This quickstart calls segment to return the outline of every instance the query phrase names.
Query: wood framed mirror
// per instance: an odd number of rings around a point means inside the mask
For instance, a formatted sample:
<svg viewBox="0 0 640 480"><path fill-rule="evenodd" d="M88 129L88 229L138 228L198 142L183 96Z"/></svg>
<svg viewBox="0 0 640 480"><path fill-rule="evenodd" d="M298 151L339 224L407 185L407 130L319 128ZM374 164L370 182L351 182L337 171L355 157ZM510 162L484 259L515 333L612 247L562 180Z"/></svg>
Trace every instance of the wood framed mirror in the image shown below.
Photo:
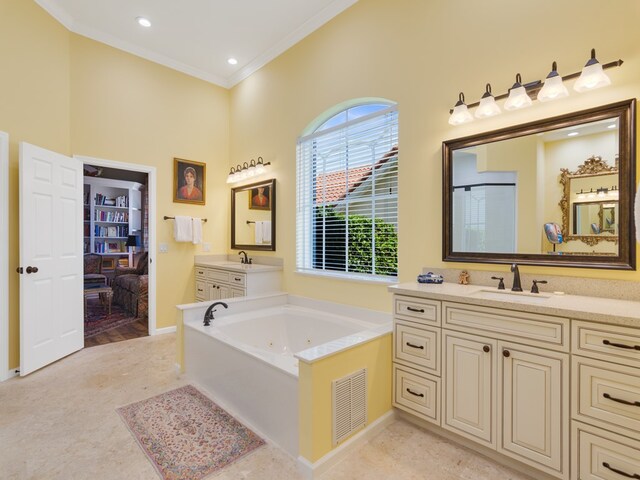
<svg viewBox="0 0 640 480"><path fill-rule="evenodd" d="M238 187L231 189L231 249L275 251L276 241L276 183L274 179L264 181Z"/></svg>
<svg viewBox="0 0 640 480"><path fill-rule="evenodd" d="M635 234L632 211L636 172L635 119L636 99L625 101L490 132L443 142L443 260L455 262L506 263L610 269L635 270ZM548 235L551 229L558 235Z"/></svg>

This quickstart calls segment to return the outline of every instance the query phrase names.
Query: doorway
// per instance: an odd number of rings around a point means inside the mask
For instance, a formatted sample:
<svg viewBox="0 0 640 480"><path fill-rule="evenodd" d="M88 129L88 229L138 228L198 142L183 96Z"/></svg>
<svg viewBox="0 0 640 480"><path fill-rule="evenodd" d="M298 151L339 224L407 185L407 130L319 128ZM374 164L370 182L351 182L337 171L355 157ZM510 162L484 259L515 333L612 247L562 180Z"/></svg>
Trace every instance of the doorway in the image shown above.
<svg viewBox="0 0 640 480"><path fill-rule="evenodd" d="M81 156L74 156L83 162L85 174L85 202L84 225L85 258L96 255L99 259L99 272L95 272L85 289L85 347L156 334L156 294L155 263L156 169L153 167Z"/></svg>
<svg viewBox="0 0 640 480"><path fill-rule="evenodd" d="M8 153L9 135L4 132L0 132L0 382L6 380L11 376L9 370L9 294L8 290L9 274L9 230L8 226L9 218L9 195L8 191L9 187L8 176L9 172L8 163Z"/></svg>

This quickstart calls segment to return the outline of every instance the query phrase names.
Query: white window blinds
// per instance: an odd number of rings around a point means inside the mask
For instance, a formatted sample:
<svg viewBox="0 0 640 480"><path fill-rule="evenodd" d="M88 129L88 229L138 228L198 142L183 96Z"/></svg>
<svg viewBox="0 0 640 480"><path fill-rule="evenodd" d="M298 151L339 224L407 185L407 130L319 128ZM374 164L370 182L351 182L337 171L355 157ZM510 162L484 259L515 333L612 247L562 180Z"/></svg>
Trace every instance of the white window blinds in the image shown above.
<svg viewBox="0 0 640 480"><path fill-rule="evenodd" d="M297 150L297 217L296 221L297 267L299 271L321 271L354 275L397 276L398 182L398 114L395 106L390 106L369 114L315 132L299 139Z"/></svg>

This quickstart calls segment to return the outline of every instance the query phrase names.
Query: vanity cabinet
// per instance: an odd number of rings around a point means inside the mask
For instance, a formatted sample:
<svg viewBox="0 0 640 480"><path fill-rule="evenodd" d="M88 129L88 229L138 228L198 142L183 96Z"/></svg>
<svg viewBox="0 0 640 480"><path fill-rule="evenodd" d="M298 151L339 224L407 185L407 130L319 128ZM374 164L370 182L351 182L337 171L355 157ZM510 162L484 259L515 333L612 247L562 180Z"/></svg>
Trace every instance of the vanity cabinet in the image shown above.
<svg viewBox="0 0 640 480"><path fill-rule="evenodd" d="M572 479L607 479L640 478L640 389L640 330L621 326L609 326L580 321L572 321L572 390L574 394L572 404L572 444L573 454Z"/></svg>
<svg viewBox="0 0 640 480"><path fill-rule="evenodd" d="M215 267L211 266L195 265L195 302L225 299L280 291L281 287L281 271L274 269L262 269L258 266L251 266L252 269L245 272L239 272L232 268L227 269L220 266Z"/></svg>

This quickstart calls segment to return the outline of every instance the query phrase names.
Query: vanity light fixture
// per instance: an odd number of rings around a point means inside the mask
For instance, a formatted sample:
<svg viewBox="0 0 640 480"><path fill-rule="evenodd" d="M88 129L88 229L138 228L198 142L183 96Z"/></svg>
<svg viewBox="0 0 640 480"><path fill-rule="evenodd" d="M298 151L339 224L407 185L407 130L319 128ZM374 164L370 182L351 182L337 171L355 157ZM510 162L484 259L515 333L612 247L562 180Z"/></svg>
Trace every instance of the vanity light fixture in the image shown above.
<svg viewBox="0 0 640 480"><path fill-rule="evenodd" d="M608 192L608 188L604 187L601 187L597 189L597 196L599 197L603 197L607 196Z"/></svg>
<svg viewBox="0 0 640 480"><path fill-rule="evenodd" d="M592 49L590 58L585 65L578 79L574 85L574 89L578 92L583 92L610 85L611 81L608 76L604 72L602 66L595 57L595 49Z"/></svg>
<svg viewBox="0 0 640 480"><path fill-rule="evenodd" d="M479 102L465 104L463 92L459 93L459 100L450 111L448 123L455 126L470 122L474 119L468 109L479 107L474 116L478 118L485 118L500 113L500 107L494 102L498 100L507 99L504 105L505 110L513 110L531 106L533 97L542 102L558 99L568 96L569 92L563 82L568 80L577 79L573 89L582 92L611 84L609 77L602 72L608 68L619 67L624 63L621 59L601 65L595 57L595 49L592 49L590 58L581 72L577 72L562 76L557 72L557 62L553 62L551 71L544 81L538 80L522 84L520 74L516 74L516 81L507 93L493 96L489 83L487 90Z"/></svg>
<svg viewBox="0 0 640 480"><path fill-rule="evenodd" d="M509 96L504 105L505 110L514 110L527 107L532 105L532 100L527 93L525 88L522 84L521 76L519 72L516 75L516 81L513 85L509 91Z"/></svg>
<svg viewBox="0 0 640 480"><path fill-rule="evenodd" d="M455 126L473 121L473 117L468 110L467 106L464 102L464 96L463 92L460 92L458 101L455 105L449 118L448 123Z"/></svg>
<svg viewBox="0 0 640 480"><path fill-rule="evenodd" d="M500 108L495 101L495 99L491 92L491 84L487 82L485 92L482 97L478 108L475 113L475 118L485 118L497 115L501 113L501 109Z"/></svg>
<svg viewBox="0 0 640 480"><path fill-rule="evenodd" d="M595 198L596 194L597 193L593 191L593 188L591 188L587 195L587 198Z"/></svg>
<svg viewBox="0 0 640 480"><path fill-rule="evenodd" d="M137 22L140 26L147 27L147 28L151 26L151 22L147 18L140 16L139 16L135 18Z"/></svg>
<svg viewBox="0 0 640 480"><path fill-rule="evenodd" d="M537 98L540 102L544 102L559 99L568 96L569 93L566 87L563 83L563 78L559 74L557 70L557 64L554 60L552 64L552 69L546 78L543 87L539 92Z"/></svg>
<svg viewBox="0 0 640 480"><path fill-rule="evenodd" d="M582 200L584 200L586 197L586 193L581 188L580 192L577 192L577 199Z"/></svg>
<svg viewBox="0 0 640 480"><path fill-rule="evenodd" d="M242 166L239 163L235 168L231 166L231 168L226 181L228 183L234 183L263 174L267 172L271 164L269 161L265 163L262 157L258 157L257 163L253 158L250 162L244 162Z"/></svg>

